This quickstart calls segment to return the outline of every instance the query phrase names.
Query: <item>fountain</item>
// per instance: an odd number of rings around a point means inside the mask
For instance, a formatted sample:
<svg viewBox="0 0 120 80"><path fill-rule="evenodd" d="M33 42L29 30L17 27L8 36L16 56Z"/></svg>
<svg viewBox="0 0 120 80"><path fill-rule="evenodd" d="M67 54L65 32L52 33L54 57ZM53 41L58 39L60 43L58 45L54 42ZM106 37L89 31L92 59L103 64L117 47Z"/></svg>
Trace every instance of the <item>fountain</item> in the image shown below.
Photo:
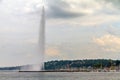
<svg viewBox="0 0 120 80"><path fill-rule="evenodd" d="M40 63L38 64L28 65L21 67L20 72L35 72L44 71L44 55L45 51L44 53L45 49L45 9L43 4L42 8L42 12L40 25L39 30L39 40L38 44L39 52L41 55Z"/></svg>
<svg viewBox="0 0 120 80"><path fill-rule="evenodd" d="M42 9L42 13L41 20L40 32L39 30L40 34L38 35L40 35L39 38L39 42L40 54L41 52L43 57L42 58L42 62L41 67L43 71L44 69L44 60L45 46L45 10L43 5Z"/></svg>

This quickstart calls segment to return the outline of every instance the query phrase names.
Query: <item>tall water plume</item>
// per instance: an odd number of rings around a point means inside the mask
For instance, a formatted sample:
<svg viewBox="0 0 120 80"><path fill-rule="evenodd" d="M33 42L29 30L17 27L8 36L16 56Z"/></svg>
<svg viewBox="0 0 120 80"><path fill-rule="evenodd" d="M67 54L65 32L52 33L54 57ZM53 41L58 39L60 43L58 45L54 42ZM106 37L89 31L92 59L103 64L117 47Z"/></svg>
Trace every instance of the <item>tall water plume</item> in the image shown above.
<svg viewBox="0 0 120 80"><path fill-rule="evenodd" d="M45 46L45 10L44 6L42 6L42 10L41 13L42 11L41 17L39 29L38 32L39 30L38 39L38 51L40 55L39 62L39 64L32 64L26 65L22 67L21 66L21 71L39 71L44 70L44 60Z"/></svg>
<svg viewBox="0 0 120 80"><path fill-rule="evenodd" d="M42 68L43 71L44 67L44 61L45 47L45 9L43 5L42 9L42 13L40 25L40 27L39 31L40 29L39 33L40 31L39 36L39 44L40 52L42 55L42 61L39 61L43 63L41 63L42 65L41 64Z"/></svg>

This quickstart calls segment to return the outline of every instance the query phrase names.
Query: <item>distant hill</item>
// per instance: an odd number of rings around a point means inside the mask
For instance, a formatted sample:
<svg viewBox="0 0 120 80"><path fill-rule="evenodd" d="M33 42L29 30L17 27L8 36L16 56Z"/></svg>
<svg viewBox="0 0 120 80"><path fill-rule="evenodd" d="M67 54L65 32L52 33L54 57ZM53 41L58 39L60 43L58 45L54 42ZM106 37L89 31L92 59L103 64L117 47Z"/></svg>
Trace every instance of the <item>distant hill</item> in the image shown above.
<svg viewBox="0 0 120 80"><path fill-rule="evenodd" d="M21 66L16 66L14 67L1 67L0 70L20 70Z"/></svg>
<svg viewBox="0 0 120 80"><path fill-rule="evenodd" d="M45 62L45 70L53 70L66 69L70 69L79 68L77 69L82 68L91 68L89 67L94 68L101 68L108 67L108 68L112 66L119 66L120 62L120 60L115 60L107 59L109 60L105 59L88 59L90 60L84 59L86 60L68 60L54 61Z"/></svg>
<svg viewBox="0 0 120 80"><path fill-rule="evenodd" d="M53 70L68 69L73 69L76 68L74 69L85 68L102 68L106 67L110 68L112 66L120 66L120 60L116 60L106 59L86 59L84 60L64 60L56 61L58 60L54 61L49 61L44 63L45 65L45 70ZM19 69L23 66L17 66L13 67L1 67L0 70L21 70Z"/></svg>

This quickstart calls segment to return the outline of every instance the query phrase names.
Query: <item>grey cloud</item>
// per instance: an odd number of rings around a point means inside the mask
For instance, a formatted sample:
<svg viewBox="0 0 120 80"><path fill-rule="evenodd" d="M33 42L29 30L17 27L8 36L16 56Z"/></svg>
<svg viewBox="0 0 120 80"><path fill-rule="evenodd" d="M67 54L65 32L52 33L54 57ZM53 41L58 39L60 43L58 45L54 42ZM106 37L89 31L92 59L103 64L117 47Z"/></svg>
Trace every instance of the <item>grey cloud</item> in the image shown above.
<svg viewBox="0 0 120 80"><path fill-rule="evenodd" d="M76 13L67 11L59 7L54 6L50 6L50 10L48 12L47 16L50 18L72 18L77 17L85 15L81 13Z"/></svg>
<svg viewBox="0 0 120 80"><path fill-rule="evenodd" d="M102 11L102 13L110 15L119 15L120 13L120 9L119 11L120 8L119 3L120 5L120 0L94 0L96 1L101 5L102 9L100 10L100 14Z"/></svg>
<svg viewBox="0 0 120 80"><path fill-rule="evenodd" d="M120 4L120 0L104 0L107 2L112 2L114 4Z"/></svg>
<svg viewBox="0 0 120 80"><path fill-rule="evenodd" d="M88 15L88 14L80 12L81 11L76 12L75 13L73 9L73 11L69 11L71 8L70 4L68 2L61 0L57 1L59 0L48 0L50 1L46 1L48 2L47 7L48 5L47 13L47 17L50 18L64 18L65 19L70 18L74 18ZM91 7L92 10L93 8L94 12L93 14L96 13L100 12L98 13L103 13L111 15L116 14L114 15L118 14L119 16L120 13L118 9L120 8L119 3L120 5L120 0L103 0L105 1L101 0L95 0L95 2L99 3L101 8L102 9L99 9L94 10L94 9L94 7ZM87 9L81 6L79 7L82 7L83 9ZM86 3L86 5L88 5L90 4L87 4L87 0ZM75 6L79 9L78 7L80 6ZM111 4L109 4L110 2ZM112 6L110 5L112 4Z"/></svg>
<svg viewBox="0 0 120 80"><path fill-rule="evenodd" d="M81 4L76 4L76 6L73 2L73 6L77 8L75 9L78 9L78 11L75 11L71 9L71 7L70 3L64 0L47 0L46 3L46 12L47 18L65 18L63 19L74 18L84 16L89 15L89 10L91 10L91 11L90 15L99 14L103 13L111 15L116 14L114 15L118 14L119 16L120 12L118 11L119 7L114 7L114 5L118 4L116 5L120 6L119 5L120 0L113 0L115 1L111 0L94 0L93 3L94 4L96 4L94 5L92 5L88 4L88 1L86 0L82 6L82 2ZM39 7L36 5L40 5L39 2L37 4L33 4L33 8L32 6L33 9L31 11L32 13L36 12L35 13L40 11L40 7ZM102 8L95 8L97 2L98 3L97 5L100 7ZM111 3L113 4L108 4ZM87 12L88 10L88 14Z"/></svg>
<svg viewBox="0 0 120 80"><path fill-rule="evenodd" d="M67 2L60 0L61 1L55 0L50 0L52 1L48 1L47 7L48 5L47 13L47 17L50 18L72 18L81 16L85 15L82 13L78 13L69 11L70 7L71 8L69 4Z"/></svg>
<svg viewBox="0 0 120 80"><path fill-rule="evenodd" d="M111 15L116 14L114 15L118 14L119 15L120 13L119 8L120 7L115 7L113 6L117 4L119 6L119 4L120 0L94 0L91 2L92 4L93 5L89 4L90 3L86 0L84 0L86 1L82 4L81 0L79 1L81 2L77 4L75 1L75 3L73 2L68 2L64 0L46 0L46 12L47 18L62 18L66 19L70 18L74 18L88 15L90 14L91 15L97 14L98 15L102 13L108 14ZM27 3L25 3L24 7L19 9L18 7L19 14L23 12L24 13L35 14L33 13L37 14L36 13L40 14L41 3L39 2L33 2L35 3L31 2L30 3L28 1ZM71 5L72 3L74 8L75 7L76 10L72 10ZM98 6L98 8L94 8L96 7ZM27 4L29 3L29 6ZM113 4L108 4L111 3Z"/></svg>
<svg viewBox="0 0 120 80"><path fill-rule="evenodd" d="M107 3L111 3L115 6L119 8L120 8L120 0L103 0Z"/></svg>

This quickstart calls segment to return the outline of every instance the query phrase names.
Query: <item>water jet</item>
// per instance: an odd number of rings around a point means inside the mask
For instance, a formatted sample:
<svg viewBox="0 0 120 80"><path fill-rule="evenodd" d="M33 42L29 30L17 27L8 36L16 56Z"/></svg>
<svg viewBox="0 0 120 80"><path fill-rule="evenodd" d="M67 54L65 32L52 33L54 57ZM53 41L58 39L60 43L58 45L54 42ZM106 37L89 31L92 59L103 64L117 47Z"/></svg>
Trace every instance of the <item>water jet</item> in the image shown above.
<svg viewBox="0 0 120 80"><path fill-rule="evenodd" d="M41 17L39 30L39 34L38 38L39 36L38 40L39 38L38 43L39 52L41 55L40 59L41 57L40 62L39 64L31 64L33 65L29 64L31 65L26 65L21 67L20 72L35 72L44 71L44 61L45 47L45 9L43 4L42 9L41 13L42 11Z"/></svg>

